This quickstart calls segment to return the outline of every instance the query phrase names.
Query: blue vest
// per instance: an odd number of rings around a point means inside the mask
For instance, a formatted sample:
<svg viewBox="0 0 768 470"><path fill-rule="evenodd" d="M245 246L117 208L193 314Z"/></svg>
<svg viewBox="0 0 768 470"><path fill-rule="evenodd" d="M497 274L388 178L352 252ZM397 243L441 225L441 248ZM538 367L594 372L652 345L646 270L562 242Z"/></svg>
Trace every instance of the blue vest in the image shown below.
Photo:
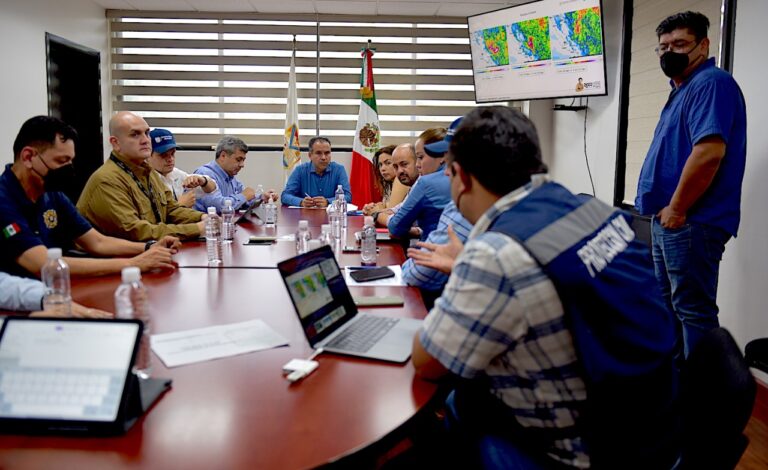
<svg viewBox="0 0 768 470"><path fill-rule="evenodd" d="M677 418L673 406L677 393L677 373L672 361L676 335L675 319L665 305L656 280L648 248L636 239L626 214L593 198L577 197L556 183L545 183L495 219L488 229L514 238L526 249L553 283L563 304L565 319L574 340L576 352L587 388L588 399L581 424L594 466L601 467L622 463L618 468L627 468L627 461L647 457L652 461L637 462L639 466L666 462L675 451L674 436Z"/></svg>

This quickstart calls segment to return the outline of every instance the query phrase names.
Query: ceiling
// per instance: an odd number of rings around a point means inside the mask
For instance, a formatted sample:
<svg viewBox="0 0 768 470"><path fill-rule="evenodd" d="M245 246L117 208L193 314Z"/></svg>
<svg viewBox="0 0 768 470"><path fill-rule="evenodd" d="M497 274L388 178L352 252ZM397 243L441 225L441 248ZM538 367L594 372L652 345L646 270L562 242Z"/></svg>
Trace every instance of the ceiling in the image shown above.
<svg viewBox="0 0 768 470"><path fill-rule="evenodd" d="M281 1L269 0L91 0L106 9L133 10L147 10L209 12L297 13L341 14L366 15L441 16L452 16L463 17L497 9L510 5L524 3L530 0L435 0L413 1L371 0L285 0Z"/></svg>

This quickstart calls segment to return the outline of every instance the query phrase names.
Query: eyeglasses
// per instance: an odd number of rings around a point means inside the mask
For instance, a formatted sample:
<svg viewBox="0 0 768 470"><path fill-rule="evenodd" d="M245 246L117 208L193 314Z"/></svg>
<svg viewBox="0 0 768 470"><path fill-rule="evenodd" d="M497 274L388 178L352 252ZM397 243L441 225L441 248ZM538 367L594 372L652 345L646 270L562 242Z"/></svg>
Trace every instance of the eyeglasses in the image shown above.
<svg viewBox="0 0 768 470"><path fill-rule="evenodd" d="M678 40L674 41L670 44L662 43L657 46L654 50L657 55L660 56L669 51L676 52L683 52L684 50L689 44L696 43L696 39L692 40Z"/></svg>

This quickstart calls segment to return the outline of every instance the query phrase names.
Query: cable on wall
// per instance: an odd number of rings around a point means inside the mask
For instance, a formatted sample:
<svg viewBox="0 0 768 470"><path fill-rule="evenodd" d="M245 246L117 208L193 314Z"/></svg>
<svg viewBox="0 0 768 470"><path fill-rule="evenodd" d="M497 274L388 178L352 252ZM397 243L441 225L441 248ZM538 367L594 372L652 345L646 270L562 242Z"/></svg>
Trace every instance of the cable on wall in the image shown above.
<svg viewBox="0 0 768 470"><path fill-rule="evenodd" d="M588 98L586 98L586 103L584 107L585 114L584 117L584 134L583 138L584 150L584 155L587 169L592 190L592 195L596 197L596 193L593 178L591 172L587 149L587 128L588 106Z"/></svg>

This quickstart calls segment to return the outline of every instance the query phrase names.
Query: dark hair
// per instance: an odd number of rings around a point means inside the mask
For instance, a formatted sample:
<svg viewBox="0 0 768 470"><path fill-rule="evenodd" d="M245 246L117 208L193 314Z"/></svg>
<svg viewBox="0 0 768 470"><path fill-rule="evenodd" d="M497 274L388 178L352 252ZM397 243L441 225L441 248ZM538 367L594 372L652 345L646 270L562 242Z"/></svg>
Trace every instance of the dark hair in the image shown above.
<svg viewBox="0 0 768 470"><path fill-rule="evenodd" d="M707 37L710 22L706 16L698 12L687 11L672 15L663 20L656 29L657 38L664 34L669 33L677 29L687 28L695 37L698 42Z"/></svg>
<svg viewBox="0 0 768 470"><path fill-rule="evenodd" d="M480 184L495 195L502 196L528 183L533 174L546 172L546 165L542 162L538 136L534 125L527 117L517 110L504 106L489 106L475 108L464 117L450 144L449 159L460 164L464 171L476 177Z"/></svg>
<svg viewBox="0 0 768 470"><path fill-rule="evenodd" d="M390 193L393 182L389 181L385 181L382 177L378 167L379 167L379 159L380 155L385 154L391 155L396 147L395 145L389 145L378 149L374 154L372 170L374 173L374 183L377 189L384 198L389 191Z"/></svg>
<svg viewBox="0 0 768 470"><path fill-rule="evenodd" d="M310 139L308 143L308 151L311 153L313 145L318 141L322 142L326 142L327 144L332 145L330 140L326 137L322 136L315 136Z"/></svg>
<svg viewBox="0 0 768 470"><path fill-rule="evenodd" d="M60 119L48 116L36 116L27 120L22 126L14 141L13 148L15 162L20 156L22 149L27 146L35 147L40 153L55 145L57 136L61 136L62 141L77 140L77 133L75 129Z"/></svg>

